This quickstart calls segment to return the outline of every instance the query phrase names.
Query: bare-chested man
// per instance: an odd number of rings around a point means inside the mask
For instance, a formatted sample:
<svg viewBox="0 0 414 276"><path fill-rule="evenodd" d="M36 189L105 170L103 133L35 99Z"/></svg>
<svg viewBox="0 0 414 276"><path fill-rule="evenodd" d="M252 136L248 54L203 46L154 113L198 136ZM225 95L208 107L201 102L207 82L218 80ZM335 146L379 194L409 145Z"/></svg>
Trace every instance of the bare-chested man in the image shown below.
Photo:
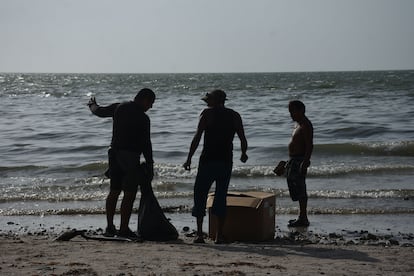
<svg viewBox="0 0 414 276"><path fill-rule="evenodd" d="M295 100L290 102L289 103L289 111L293 121L297 122L290 141L288 148L290 159L286 166L286 173L289 190L290 195L293 201L299 201L299 206L300 210L298 219L289 221L288 227L294 227L309 226L309 221L307 217L307 203L308 197L307 195L305 177L306 179L307 169L310 165L310 161L313 149L313 127L311 122L305 115L305 106L301 101Z"/></svg>

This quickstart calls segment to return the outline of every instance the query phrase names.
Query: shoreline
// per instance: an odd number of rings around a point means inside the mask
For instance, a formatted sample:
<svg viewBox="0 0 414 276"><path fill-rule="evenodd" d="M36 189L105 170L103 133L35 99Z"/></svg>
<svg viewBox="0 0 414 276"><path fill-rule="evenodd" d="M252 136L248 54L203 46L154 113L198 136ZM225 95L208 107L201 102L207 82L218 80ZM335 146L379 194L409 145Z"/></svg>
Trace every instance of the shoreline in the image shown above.
<svg viewBox="0 0 414 276"><path fill-rule="evenodd" d="M287 228L288 220L295 217L291 215L277 215L274 241L285 243L312 244L355 245L368 245L414 247L414 229L411 214L380 214L378 215L309 215L311 225L306 228ZM0 236L7 237L30 236L47 237L52 240L61 234L72 229L85 230L95 234L102 233L105 227L105 215L65 215L61 216L51 215L47 216L0 216ZM190 236L196 229L196 220L188 213L165 213L166 216L176 228L179 233L179 238ZM130 227L133 231L137 231L137 215L132 215L130 223ZM209 220L207 215L203 225L204 233L208 231ZM119 225L119 215L117 214L114 221Z"/></svg>

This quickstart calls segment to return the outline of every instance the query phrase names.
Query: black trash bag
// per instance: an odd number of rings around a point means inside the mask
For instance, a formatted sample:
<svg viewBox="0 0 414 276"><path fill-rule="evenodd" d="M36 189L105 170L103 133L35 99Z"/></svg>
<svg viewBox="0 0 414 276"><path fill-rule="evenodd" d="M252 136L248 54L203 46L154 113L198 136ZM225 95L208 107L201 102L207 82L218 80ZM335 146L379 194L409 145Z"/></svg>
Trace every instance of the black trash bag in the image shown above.
<svg viewBox="0 0 414 276"><path fill-rule="evenodd" d="M145 181L145 184L142 183L140 186L141 190L141 195L140 204L138 212L138 233L141 238L145 240L154 241L168 241L177 240L179 235L176 229L165 216L163 211L160 206L155 196L151 186L151 181Z"/></svg>

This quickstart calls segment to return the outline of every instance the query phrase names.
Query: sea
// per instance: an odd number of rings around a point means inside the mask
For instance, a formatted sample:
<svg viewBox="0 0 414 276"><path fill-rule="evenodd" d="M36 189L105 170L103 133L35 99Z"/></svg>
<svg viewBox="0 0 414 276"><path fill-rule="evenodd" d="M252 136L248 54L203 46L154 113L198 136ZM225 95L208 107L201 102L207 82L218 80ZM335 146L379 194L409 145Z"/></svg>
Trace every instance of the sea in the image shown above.
<svg viewBox="0 0 414 276"><path fill-rule="evenodd" d="M193 158L192 169L186 172L183 167L201 112L207 106L201 99L206 93L215 89L223 89L227 94L226 106L239 112L242 118L249 146L247 163L240 163L240 140L235 136L233 172L229 190L234 191L262 191L276 194L276 225L283 230L287 230L286 221L297 216L299 203L290 200L285 178L276 176L272 171L279 161L288 159L287 147L295 124L291 119L287 107L290 100L298 99L305 103L307 116L314 125L314 149L308 174L307 185L309 198L308 209L312 227L316 231L355 230L368 229L373 232L414 233L414 71L357 71L349 72L238 73L134 74L56 74L0 73L0 229L5 230L18 226L28 229L29 225L53 224L68 227L84 222L104 227L105 200L109 187L109 181L103 174L107 167L107 151L111 139L112 119L95 117L88 109L88 100L94 96L100 105L132 100L140 89L145 87L153 89L157 97L152 109L147 112L151 120L151 137L154 151L155 175L152 185L159 202L173 223L195 227L191 212L194 183L202 142ZM133 209L139 207L139 193Z"/></svg>

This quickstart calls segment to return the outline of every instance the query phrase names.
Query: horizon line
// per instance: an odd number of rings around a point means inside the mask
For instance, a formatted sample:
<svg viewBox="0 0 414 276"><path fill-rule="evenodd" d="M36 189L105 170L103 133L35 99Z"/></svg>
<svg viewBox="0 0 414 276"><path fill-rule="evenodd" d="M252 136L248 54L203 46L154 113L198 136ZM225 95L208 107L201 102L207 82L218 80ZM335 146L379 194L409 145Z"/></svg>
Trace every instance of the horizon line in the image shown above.
<svg viewBox="0 0 414 276"><path fill-rule="evenodd" d="M196 72L31 72L27 71L17 72L0 72L0 74L262 74L285 73L323 73L346 72L375 72L398 71L413 71L414 69L379 69L361 70L356 69L354 70L321 70L299 71L255 71L247 72L249 71L241 72L235 72L237 71L231 72Z"/></svg>

